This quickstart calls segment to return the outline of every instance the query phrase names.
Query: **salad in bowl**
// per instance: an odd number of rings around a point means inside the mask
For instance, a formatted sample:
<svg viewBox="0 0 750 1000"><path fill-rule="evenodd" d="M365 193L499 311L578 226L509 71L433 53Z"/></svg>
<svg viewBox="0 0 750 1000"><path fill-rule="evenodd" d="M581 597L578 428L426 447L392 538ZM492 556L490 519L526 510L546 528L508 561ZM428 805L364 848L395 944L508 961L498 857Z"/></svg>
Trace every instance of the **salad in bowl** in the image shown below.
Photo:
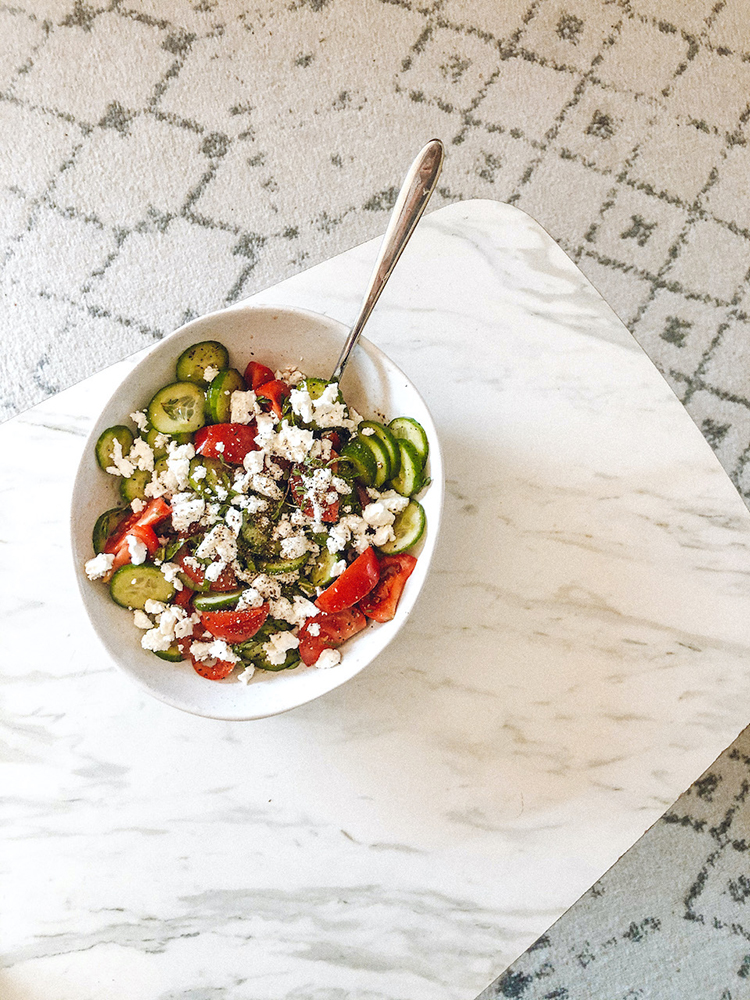
<svg viewBox="0 0 750 1000"><path fill-rule="evenodd" d="M74 506L74 538L81 588L94 625L119 663L161 699L186 710L221 718L256 718L300 704L347 680L379 652L408 614L429 563L443 496L439 450L427 409L407 379L374 347L364 342L341 385L324 377L341 338L339 323L299 311L244 308L229 310L189 325L160 345L135 370L107 407L84 454L75 490L87 513ZM85 516L89 517L89 542L85 543Z"/></svg>

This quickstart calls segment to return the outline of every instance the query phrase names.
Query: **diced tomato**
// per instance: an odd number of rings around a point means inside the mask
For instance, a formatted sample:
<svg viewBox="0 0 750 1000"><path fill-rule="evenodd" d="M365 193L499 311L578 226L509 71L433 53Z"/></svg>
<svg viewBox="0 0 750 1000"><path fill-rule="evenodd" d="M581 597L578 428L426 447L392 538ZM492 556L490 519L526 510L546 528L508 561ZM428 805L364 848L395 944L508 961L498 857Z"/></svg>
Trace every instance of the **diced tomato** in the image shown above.
<svg viewBox="0 0 750 1000"><path fill-rule="evenodd" d="M315 604L325 612L338 612L351 607L358 602L375 587L379 580L380 572L378 559L372 547L368 547L316 600Z"/></svg>
<svg viewBox="0 0 750 1000"><path fill-rule="evenodd" d="M205 576L205 570L203 566L189 557L189 552L187 548L183 548L175 555L174 560L180 567L182 572L188 581L188 586L192 585L193 589L202 591L210 589L219 592L225 592L236 588L237 582L234 571L228 566L223 569L216 580L207 583Z"/></svg>
<svg viewBox="0 0 750 1000"><path fill-rule="evenodd" d="M254 390L267 383L274 380L274 374L271 369L257 362L252 361L247 365L244 376L246 384Z"/></svg>
<svg viewBox="0 0 750 1000"><path fill-rule="evenodd" d="M359 502L362 508L363 509L371 503L372 499L367 491L366 487L362 485L359 481L355 481L355 486Z"/></svg>
<svg viewBox="0 0 750 1000"><path fill-rule="evenodd" d="M144 526L153 526L171 514L171 505L162 497L151 499L145 508L138 517L137 523Z"/></svg>
<svg viewBox="0 0 750 1000"><path fill-rule="evenodd" d="M380 561L380 578L377 584L359 603L359 608L367 617L379 622L385 622L393 619L406 582L416 565L416 558L407 554L384 556Z"/></svg>
<svg viewBox="0 0 750 1000"><path fill-rule="evenodd" d="M269 613L269 608L267 604L255 608L250 608L242 610L220 610L201 613L201 624L214 636L230 643L237 643L246 641L254 636L264 623Z"/></svg>
<svg viewBox="0 0 750 1000"><path fill-rule="evenodd" d="M299 631L299 651L301 658L307 666L315 663L324 649L333 648L340 645L346 640L366 627L367 620L358 607L353 607L331 614L322 613L307 620Z"/></svg>
<svg viewBox="0 0 750 1000"><path fill-rule="evenodd" d="M108 538L104 546L104 553L116 553L120 547L128 531L139 521L139 514L132 513L121 524L119 528Z"/></svg>
<svg viewBox="0 0 750 1000"><path fill-rule="evenodd" d="M322 439L329 440L331 443L333 452L338 453L341 449L341 438L337 431L333 430L329 430L321 434Z"/></svg>
<svg viewBox="0 0 750 1000"><path fill-rule="evenodd" d="M174 604L183 608L186 610L187 614L191 614L193 610L193 591L188 588L183 586L182 590L177 591L173 599Z"/></svg>
<svg viewBox="0 0 750 1000"><path fill-rule="evenodd" d="M226 463L237 465L241 465L246 455L250 452L259 449L255 439L257 432L255 421L248 424L230 423L216 424L205 426L196 432L194 439L194 446L197 453L207 457L218 459L223 458Z"/></svg>
<svg viewBox="0 0 750 1000"><path fill-rule="evenodd" d="M149 525L144 525L138 521L128 532L126 536L132 536L145 545L149 556L153 556L159 547L159 542L156 534L153 528Z"/></svg>
<svg viewBox="0 0 750 1000"><path fill-rule="evenodd" d="M200 623L196 623L193 628L193 635L177 639L177 643L183 656L191 662L194 669L200 676L210 680L222 680L230 674L237 664L226 660L214 659L210 661L202 661L193 656L189 649L194 641L209 642L214 638Z"/></svg>
<svg viewBox="0 0 750 1000"><path fill-rule="evenodd" d="M289 485L294 501L308 517L315 517L315 508L310 498L306 496L305 487L300 473L295 471L289 476ZM321 506L321 521L328 523L333 523L337 521L339 516L339 498L337 492L334 499L325 501ZM332 495L335 491L332 487L330 492Z"/></svg>
<svg viewBox="0 0 750 1000"><path fill-rule="evenodd" d="M274 379L259 386L256 392L256 397L269 400L272 409L278 419L281 419L282 413L282 403L290 394L290 388L283 381Z"/></svg>

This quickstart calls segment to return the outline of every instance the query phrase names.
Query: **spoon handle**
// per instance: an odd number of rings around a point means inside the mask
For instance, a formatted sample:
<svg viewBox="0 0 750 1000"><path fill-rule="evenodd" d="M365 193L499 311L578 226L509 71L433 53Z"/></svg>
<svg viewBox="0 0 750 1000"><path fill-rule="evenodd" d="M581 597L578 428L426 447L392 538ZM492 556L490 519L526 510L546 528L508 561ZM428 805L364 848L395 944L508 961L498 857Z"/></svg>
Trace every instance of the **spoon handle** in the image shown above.
<svg viewBox="0 0 750 1000"><path fill-rule="evenodd" d="M330 380L338 382L363 329L391 274L414 230L436 186L444 158L444 149L441 140L433 139L425 145L414 160L404 181L393 209L374 269L358 317L351 330L337 362Z"/></svg>

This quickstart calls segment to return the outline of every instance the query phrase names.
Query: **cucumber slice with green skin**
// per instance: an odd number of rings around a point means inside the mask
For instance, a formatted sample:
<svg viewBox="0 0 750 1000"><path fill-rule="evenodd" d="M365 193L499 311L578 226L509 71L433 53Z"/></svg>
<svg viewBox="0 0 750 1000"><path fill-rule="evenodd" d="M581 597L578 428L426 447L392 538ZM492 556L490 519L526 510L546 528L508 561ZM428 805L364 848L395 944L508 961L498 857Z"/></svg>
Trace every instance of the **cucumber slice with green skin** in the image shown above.
<svg viewBox="0 0 750 1000"><path fill-rule="evenodd" d="M196 457L190 461L189 482L192 489L201 495L210 494L216 494L218 486L228 491L231 485L230 471L219 460L208 457ZM207 470L205 475L196 472L201 466Z"/></svg>
<svg viewBox="0 0 750 1000"><path fill-rule="evenodd" d="M388 428L396 439L409 441L416 450L422 464L424 464L429 451L428 439L424 430L416 420L408 417L398 417L391 421Z"/></svg>
<svg viewBox="0 0 750 1000"><path fill-rule="evenodd" d="M297 587L302 596L310 600L314 599L316 595L317 589L316 585L309 579L302 577L297 583Z"/></svg>
<svg viewBox="0 0 750 1000"><path fill-rule="evenodd" d="M146 443L152 448L155 460L167 456L167 442L161 440L166 436L152 427L148 429L145 437ZM160 444L156 442L157 437L160 438Z"/></svg>
<svg viewBox="0 0 750 1000"><path fill-rule="evenodd" d="M206 392L206 402L208 417L211 423L225 423L230 421L231 405L231 393L239 390L244 391L246 387L245 382L239 371L230 368L222 371L212 380Z"/></svg>
<svg viewBox="0 0 750 1000"><path fill-rule="evenodd" d="M205 395L201 387L192 382L183 381L170 384L159 390L148 405L147 413L149 421L158 431L168 434L191 434L205 425Z"/></svg>
<svg viewBox="0 0 750 1000"><path fill-rule="evenodd" d="M322 379L309 377L301 381L297 388L302 389L306 389L312 400L319 399L330 383ZM339 397L342 396L339 389Z"/></svg>
<svg viewBox="0 0 750 1000"><path fill-rule="evenodd" d="M372 485L379 489L391 476L391 464L388 451L380 439L375 434L368 436L363 436L359 435L356 440L361 441L371 452L376 463L376 475Z"/></svg>
<svg viewBox="0 0 750 1000"><path fill-rule="evenodd" d="M393 555L405 552L416 544L422 536L426 525L426 516L421 504L412 499L404 510L396 516L393 525L395 538L379 547L380 551L387 555Z"/></svg>
<svg viewBox="0 0 750 1000"><path fill-rule="evenodd" d="M171 662L178 662L183 660L184 658L178 644L174 641L167 650L154 651L156 656L163 660Z"/></svg>
<svg viewBox="0 0 750 1000"><path fill-rule="evenodd" d="M213 592L209 591L198 595L194 599L193 603L196 610L203 611L223 610L233 608L237 603L242 593L242 588L237 590L222 592Z"/></svg>
<svg viewBox="0 0 750 1000"><path fill-rule="evenodd" d="M99 437L95 446L95 451L98 464L104 470L113 465L113 448L115 439L119 441L122 449L122 455L127 456L134 442L134 437L129 428L123 425L116 425L104 430Z"/></svg>
<svg viewBox="0 0 750 1000"><path fill-rule="evenodd" d="M372 451L361 439L355 438L342 449L340 457L350 463L353 468L355 476L361 480L366 486L373 486L378 472L377 464Z"/></svg>
<svg viewBox="0 0 750 1000"><path fill-rule="evenodd" d="M398 475L393 478L391 482L394 489L403 496L409 497L419 492L423 484L423 465L417 450L411 442L405 439L398 439L401 458L401 465Z"/></svg>
<svg viewBox="0 0 750 1000"><path fill-rule="evenodd" d="M296 667L300 661L300 656L296 649L287 651L285 659L282 664L278 665L271 664L263 652L261 652L252 657L251 661L256 668L267 671L276 672Z"/></svg>
<svg viewBox="0 0 750 1000"><path fill-rule="evenodd" d="M146 495L145 490L147 484L150 483L153 475L151 471L143 470L136 470L133 475L120 481L120 493L123 500L130 502L134 499L145 499Z"/></svg>
<svg viewBox="0 0 750 1000"><path fill-rule="evenodd" d="M308 561L310 554L311 553L307 552L302 555L294 559L284 559L259 561L258 566L259 572L265 573L271 576L295 572L301 569Z"/></svg>
<svg viewBox="0 0 750 1000"><path fill-rule="evenodd" d="M175 592L174 586L168 582L156 566L146 564L136 565L127 564L121 567L115 572L110 581L110 594L114 602L123 607L144 610L146 602L151 599L165 603L172 599Z"/></svg>
<svg viewBox="0 0 750 1000"><path fill-rule="evenodd" d="M177 380L205 384L205 368L212 367L220 371L227 368L229 364L229 357L227 349L217 341L204 341L187 348L178 358L176 369Z"/></svg>
<svg viewBox="0 0 750 1000"><path fill-rule="evenodd" d="M103 551L107 540L132 512L131 507L117 507L106 511L100 515L95 524L92 534L92 539L94 551L97 554Z"/></svg>
<svg viewBox="0 0 750 1000"><path fill-rule="evenodd" d="M324 546L320 553L316 558L312 569L309 575L310 582L316 587L326 587L336 579L337 574L333 572L335 565L339 562L340 556L336 553L332 553Z"/></svg>
<svg viewBox="0 0 750 1000"><path fill-rule="evenodd" d="M267 550L269 543L269 537L271 529L271 524L267 520L261 521L254 515L250 515L246 513L244 517L240 532L241 537L251 551L257 554L262 553Z"/></svg>
<svg viewBox="0 0 750 1000"><path fill-rule="evenodd" d="M391 466L388 479L392 477L398 473L400 466L400 452L398 446L397 440L388 428L382 424L375 421L362 421L358 427L358 432L360 436L366 439L370 438L374 436L379 439L388 452ZM372 430L372 434L366 433Z"/></svg>

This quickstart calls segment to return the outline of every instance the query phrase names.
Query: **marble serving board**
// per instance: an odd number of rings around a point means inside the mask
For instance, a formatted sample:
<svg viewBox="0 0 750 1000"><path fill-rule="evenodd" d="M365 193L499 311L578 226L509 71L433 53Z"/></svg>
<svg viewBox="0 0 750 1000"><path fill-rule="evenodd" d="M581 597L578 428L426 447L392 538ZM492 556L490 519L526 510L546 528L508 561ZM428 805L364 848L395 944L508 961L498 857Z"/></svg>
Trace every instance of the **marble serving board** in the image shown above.
<svg viewBox="0 0 750 1000"><path fill-rule="evenodd" d="M703 438L655 369L579 271L533 221L513 207L468 201L425 218L369 323L367 335L410 375L432 410L445 452L448 482L442 533L431 576L408 624L387 652L348 685L290 714L253 723L222 723L188 716L152 700L112 667L83 615L68 552L68 498L85 435L105 399L137 359L125 361L0 426L0 565L3 705L2 1000L278 1000L467 998L480 991L614 862L745 725L750 697L750 516ZM298 305L351 322L378 246L370 242L254 297L256 302Z"/></svg>

